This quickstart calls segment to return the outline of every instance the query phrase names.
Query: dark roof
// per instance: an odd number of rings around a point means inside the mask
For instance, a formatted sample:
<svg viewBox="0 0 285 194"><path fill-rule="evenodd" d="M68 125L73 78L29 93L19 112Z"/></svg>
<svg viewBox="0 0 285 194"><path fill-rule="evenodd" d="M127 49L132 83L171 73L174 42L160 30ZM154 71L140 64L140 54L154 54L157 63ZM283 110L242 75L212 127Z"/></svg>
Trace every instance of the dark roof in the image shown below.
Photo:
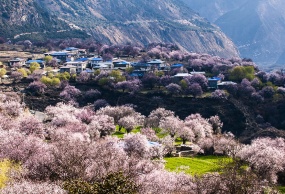
<svg viewBox="0 0 285 194"><path fill-rule="evenodd" d="M121 65L125 65L130 64L128 62L124 61L120 62L114 64Z"/></svg>
<svg viewBox="0 0 285 194"><path fill-rule="evenodd" d="M88 61L88 58L80 58L75 60L76 61L82 61L80 62Z"/></svg>
<svg viewBox="0 0 285 194"><path fill-rule="evenodd" d="M149 67L152 65L145 63L132 63L131 65L135 67L135 66L144 67Z"/></svg>
<svg viewBox="0 0 285 194"><path fill-rule="evenodd" d="M170 68L177 68L185 66L182 64L174 64L170 66L172 67Z"/></svg>

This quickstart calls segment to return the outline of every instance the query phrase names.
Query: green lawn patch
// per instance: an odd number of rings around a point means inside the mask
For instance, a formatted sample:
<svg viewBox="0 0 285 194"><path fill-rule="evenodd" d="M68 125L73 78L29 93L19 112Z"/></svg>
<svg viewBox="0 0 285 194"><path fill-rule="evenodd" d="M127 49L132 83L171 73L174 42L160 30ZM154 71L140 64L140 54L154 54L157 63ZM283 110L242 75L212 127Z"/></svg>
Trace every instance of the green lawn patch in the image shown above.
<svg viewBox="0 0 285 194"><path fill-rule="evenodd" d="M284 193L285 194L285 186L279 186L278 189L280 193Z"/></svg>
<svg viewBox="0 0 285 194"><path fill-rule="evenodd" d="M220 172L221 170L221 164L229 163L233 160L229 158L224 156L197 156L195 157L175 157L165 158L166 161L165 168L170 171L179 172L183 172L187 174L196 175L202 175L209 172Z"/></svg>
<svg viewBox="0 0 285 194"><path fill-rule="evenodd" d="M125 128L122 127L120 131L119 132L119 127L117 124L116 129L116 131L111 135L114 136L115 136L119 138L123 138L125 136L123 135L127 133L125 129ZM140 132L140 127L136 127L131 133L136 133Z"/></svg>

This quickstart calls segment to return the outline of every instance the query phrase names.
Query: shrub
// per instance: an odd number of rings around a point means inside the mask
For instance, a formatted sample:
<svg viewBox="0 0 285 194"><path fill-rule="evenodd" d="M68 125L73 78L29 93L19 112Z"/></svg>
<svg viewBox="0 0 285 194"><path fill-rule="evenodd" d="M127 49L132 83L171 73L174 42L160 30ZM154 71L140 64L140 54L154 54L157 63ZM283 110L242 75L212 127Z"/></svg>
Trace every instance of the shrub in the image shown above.
<svg viewBox="0 0 285 194"><path fill-rule="evenodd" d="M21 73L23 77L27 77L28 75L27 71L23 68L19 68L21 69L16 70Z"/></svg>
<svg viewBox="0 0 285 194"><path fill-rule="evenodd" d="M35 70L40 69L40 64L36 62L32 62L30 65L30 71L33 73Z"/></svg>
<svg viewBox="0 0 285 194"><path fill-rule="evenodd" d="M47 87L44 83L37 81L33 81L35 82L30 83L28 87L27 88L28 91L39 94L45 93L44 92Z"/></svg>

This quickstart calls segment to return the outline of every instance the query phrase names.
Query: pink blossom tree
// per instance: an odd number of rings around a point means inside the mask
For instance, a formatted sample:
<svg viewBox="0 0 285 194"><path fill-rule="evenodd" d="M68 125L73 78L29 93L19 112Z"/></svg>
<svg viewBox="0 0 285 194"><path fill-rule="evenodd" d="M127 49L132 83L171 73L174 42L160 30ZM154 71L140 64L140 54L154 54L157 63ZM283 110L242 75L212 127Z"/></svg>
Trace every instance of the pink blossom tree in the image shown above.
<svg viewBox="0 0 285 194"><path fill-rule="evenodd" d="M156 141L158 140L158 136L157 138L155 131L151 128L147 127L145 128L141 128L140 133L141 131L141 134L146 136L148 140L152 141Z"/></svg>
<svg viewBox="0 0 285 194"><path fill-rule="evenodd" d="M1 191L2 194L15 194L24 193L28 194L43 193L64 194L66 194L66 191L60 187L60 186L53 183L46 182L40 183L38 183L30 181L21 181L19 182L14 182L4 187Z"/></svg>
<svg viewBox="0 0 285 194"><path fill-rule="evenodd" d="M169 116L160 121L159 126L161 128L166 132L170 134L171 137L174 137L178 132L180 130L184 127L184 125L183 121L178 118L178 117L173 116Z"/></svg>
<svg viewBox="0 0 285 194"><path fill-rule="evenodd" d="M154 110L150 112L150 113L147 119L146 118L146 122L145 125L151 127L158 127L161 120L162 120L169 116L174 116L174 112L169 110L167 110L163 108L158 108Z"/></svg>
<svg viewBox="0 0 285 194"><path fill-rule="evenodd" d="M193 132L195 134L195 138L197 142L200 138L201 139L208 137L211 138L213 133L213 129L212 126L207 119L203 118L200 114L192 114L190 115L184 119L185 126L189 127Z"/></svg>
<svg viewBox="0 0 285 194"><path fill-rule="evenodd" d="M177 85L179 84L172 83L168 85L167 84L166 88L168 92L172 95L176 95L180 94L181 90L181 86Z"/></svg>
<svg viewBox="0 0 285 194"><path fill-rule="evenodd" d="M183 142L183 144L186 144L186 141L193 141L195 138L195 136L192 130L190 130L192 129L186 126L184 126L184 127L178 130L177 135L177 136L181 138Z"/></svg>
<svg viewBox="0 0 285 194"><path fill-rule="evenodd" d="M38 94L41 94L45 92L45 90L47 87L46 85L39 81L35 81L31 83L30 83L28 87L27 88L28 91Z"/></svg>
<svg viewBox="0 0 285 194"><path fill-rule="evenodd" d="M60 98L61 96L64 100L69 101L76 101L76 98L80 96L81 95L81 91L73 86L67 85L64 89L60 94Z"/></svg>
<svg viewBox="0 0 285 194"><path fill-rule="evenodd" d="M94 115L91 122L88 126L88 130L91 137L93 137L94 132L95 130L95 135L97 130L99 132L101 137L105 136L110 135L115 132L115 128L116 128L114 124L114 119L111 117L107 115Z"/></svg>
<svg viewBox="0 0 285 194"><path fill-rule="evenodd" d="M250 166L254 168L258 173L261 176L271 182L276 183L277 181L277 173L284 170L285 152L285 142L283 138L278 138L274 139L268 138L260 138L253 140L253 142L249 145L245 146L237 155L238 156L242 159L248 162L249 162Z"/></svg>
<svg viewBox="0 0 285 194"><path fill-rule="evenodd" d="M19 128L20 132L21 132L26 135L35 135L42 138L44 130L42 129L44 128L43 123L33 116L31 114L30 116L26 116L22 117L20 123Z"/></svg>
<svg viewBox="0 0 285 194"><path fill-rule="evenodd" d="M142 126L144 123L144 119L145 117L139 113L135 113L137 114L134 114L120 118L120 121L119 119L118 124L126 129L127 133L129 133L137 126Z"/></svg>
<svg viewBox="0 0 285 194"><path fill-rule="evenodd" d="M128 155L133 157L140 158L149 158L150 156L150 146L148 145L148 141L145 135L139 134L141 133L137 133L135 134L126 134L124 137L124 141L123 145L124 149Z"/></svg>
<svg viewBox="0 0 285 194"><path fill-rule="evenodd" d="M209 122L212 126L214 133L218 134L222 132L223 123L221 121L218 115L214 115L216 116L212 116L209 118Z"/></svg>

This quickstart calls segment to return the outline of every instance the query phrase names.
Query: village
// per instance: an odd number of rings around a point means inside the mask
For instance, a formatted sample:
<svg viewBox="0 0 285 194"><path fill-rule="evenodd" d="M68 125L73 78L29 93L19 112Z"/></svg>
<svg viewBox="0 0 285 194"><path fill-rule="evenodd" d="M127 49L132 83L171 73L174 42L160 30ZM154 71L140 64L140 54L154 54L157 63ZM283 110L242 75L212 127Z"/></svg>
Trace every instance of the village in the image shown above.
<svg viewBox="0 0 285 194"><path fill-rule="evenodd" d="M170 64L166 61L159 59L152 59L148 61L130 61L124 60L124 57L117 58L115 57L110 59L104 60L103 57L90 53L88 53L86 49L81 49L73 47L68 47L63 50L59 51L52 51L44 53L42 58L24 58L16 57L8 61L7 60L8 67L12 70L2 77L3 78L9 79L9 75L18 68L29 68L31 63L38 63L41 69L36 71L39 72L43 75L47 75L48 72L46 70L47 67L52 67L52 70L48 70L54 73L52 74L62 73L66 72L72 75L77 75L83 72L87 72L89 74L93 74L97 70L103 70L107 72L114 70L118 70L122 73L127 71L131 77L142 78L146 73L151 72L161 72L165 75L171 75L172 81L178 83L185 77L190 77L196 74L206 75L206 71L197 71L193 70L189 72L183 72L184 66L182 63L176 63ZM223 81L221 77L216 76L212 77L208 77L208 89L222 89L228 85L235 85L236 83L232 81ZM171 72L175 72L174 74L169 73Z"/></svg>

